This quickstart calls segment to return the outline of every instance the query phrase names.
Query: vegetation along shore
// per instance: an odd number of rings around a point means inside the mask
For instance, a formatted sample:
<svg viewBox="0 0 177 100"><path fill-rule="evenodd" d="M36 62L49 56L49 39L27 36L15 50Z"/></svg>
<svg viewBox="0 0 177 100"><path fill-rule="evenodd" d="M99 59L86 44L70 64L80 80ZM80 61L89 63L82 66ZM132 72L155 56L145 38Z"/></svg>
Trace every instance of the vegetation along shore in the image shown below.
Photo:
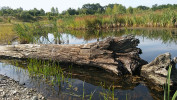
<svg viewBox="0 0 177 100"><path fill-rule="evenodd" d="M81 7L82 8L74 9L70 8L65 11L59 12L58 8L56 8L52 7L50 12L46 12L42 9L39 10L35 8L31 10L23 10L23 8L11 9L13 8L7 7L2 7L0 10L0 23L11 23L16 24L20 22L43 22L43 24L49 24L48 20L53 20L57 21L57 26L60 27L65 28L82 30L91 29L106 29L124 27L164 27L173 28L177 27L177 21L176 23L177 13L177 4L157 5L157 4L152 6L151 8L146 6L130 7L126 8L126 7L120 4L109 4L105 6L101 6L98 2L97 4L86 4Z"/></svg>

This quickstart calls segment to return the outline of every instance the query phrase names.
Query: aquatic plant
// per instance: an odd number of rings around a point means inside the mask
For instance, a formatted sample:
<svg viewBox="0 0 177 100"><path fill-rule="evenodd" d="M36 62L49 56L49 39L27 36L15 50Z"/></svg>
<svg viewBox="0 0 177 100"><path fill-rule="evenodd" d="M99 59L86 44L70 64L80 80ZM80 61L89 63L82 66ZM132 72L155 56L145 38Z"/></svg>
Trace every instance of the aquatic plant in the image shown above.
<svg viewBox="0 0 177 100"><path fill-rule="evenodd" d="M14 30L19 37L21 43L30 43L30 42L34 43L38 41L41 36L48 38L46 37L48 37L47 34L50 33L55 33L54 36L57 37L61 37L59 36L58 35L58 29L56 20L53 20L49 22L49 24L40 23L40 22L31 23L15 24L14 26Z"/></svg>
<svg viewBox="0 0 177 100"><path fill-rule="evenodd" d="M61 18L59 18L59 24L58 24L61 28L61 26L65 28L78 29L99 29L123 27L161 27L176 27L176 22L177 14L175 10L165 9L160 11L155 11L147 10L143 11L141 10L133 14L127 14L107 15L103 14L87 15L81 15L65 16Z"/></svg>
<svg viewBox="0 0 177 100"><path fill-rule="evenodd" d="M169 66L167 77L166 82L164 89L164 100L170 100L170 79L172 66ZM177 91L176 91L173 96L171 100L175 100L177 96Z"/></svg>
<svg viewBox="0 0 177 100"><path fill-rule="evenodd" d="M100 18L96 18L92 20L86 20L86 25L85 25L89 30L100 29L101 29L102 25L102 22Z"/></svg>
<svg viewBox="0 0 177 100"><path fill-rule="evenodd" d="M111 100L109 99L113 100L117 100L118 98L115 97L114 90L114 84L109 86L109 87L106 91L105 89L105 85L106 87L105 82L103 84L101 81L100 85L102 88L102 92L100 92L100 95L104 97L102 98L105 100Z"/></svg>

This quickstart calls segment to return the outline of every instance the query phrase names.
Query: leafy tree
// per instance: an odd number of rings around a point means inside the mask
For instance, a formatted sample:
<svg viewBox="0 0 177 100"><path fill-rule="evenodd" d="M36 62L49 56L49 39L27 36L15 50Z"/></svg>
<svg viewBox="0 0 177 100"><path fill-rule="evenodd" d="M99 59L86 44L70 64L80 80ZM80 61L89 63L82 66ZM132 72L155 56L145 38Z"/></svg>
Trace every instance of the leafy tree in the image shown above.
<svg viewBox="0 0 177 100"><path fill-rule="evenodd" d="M145 6L141 6L143 5L136 7L141 10L146 10L151 9L149 7Z"/></svg>
<svg viewBox="0 0 177 100"><path fill-rule="evenodd" d="M112 10L115 4L109 4L105 7L110 7Z"/></svg>
<svg viewBox="0 0 177 100"><path fill-rule="evenodd" d="M24 21L27 21L34 20L32 16L33 15L30 15L28 11L24 11L19 14L21 15L18 15L18 18Z"/></svg>
<svg viewBox="0 0 177 100"><path fill-rule="evenodd" d="M58 16L59 12L59 11L57 7L56 8L56 13Z"/></svg>
<svg viewBox="0 0 177 100"><path fill-rule="evenodd" d="M51 12L53 16L56 12L55 8L53 7L52 6L51 11Z"/></svg>
<svg viewBox="0 0 177 100"><path fill-rule="evenodd" d="M113 14L121 14L126 13L126 9L124 5L123 7L121 4L115 4L113 7L113 11L112 9Z"/></svg>
<svg viewBox="0 0 177 100"><path fill-rule="evenodd" d="M99 13L100 14L104 12L104 8L98 3L94 4L86 4L82 6L82 9L86 11L86 14L92 14Z"/></svg>
<svg viewBox="0 0 177 100"><path fill-rule="evenodd" d="M126 13L126 7L120 4L118 6L118 12L119 14L123 14Z"/></svg>
<svg viewBox="0 0 177 100"><path fill-rule="evenodd" d="M43 16L45 15L45 11L41 8L40 11L40 15Z"/></svg>
<svg viewBox="0 0 177 100"><path fill-rule="evenodd" d="M156 4L154 5L152 5L152 10L156 10L158 5Z"/></svg>
<svg viewBox="0 0 177 100"><path fill-rule="evenodd" d="M67 11L69 15L78 15L79 14L75 9L69 8Z"/></svg>
<svg viewBox="0 0 177 100"><path fill-rule="evenodd" d="M112 14L112 8L111 7L107 7L105 11L106 14Z"/></svg>
<svg viewBox="0 0 177 100"><path fill-rule="evenodd" d="M58 15L59 13L57 6L56 8L52 7L51 10L51 14L54 16Z"/></svg>
<svg viewBox="0 0 177 100"><path fill-rule="evenodd" d="M113 7L112 13L114 14L118 14L118 5L116 3Z"/></svg>
<svg viewBox="0 0 177 100"><path fill-rule="evenodd" d="M132 14L133 14L133 8L131 6L127 9L127 13Z"/></svg>

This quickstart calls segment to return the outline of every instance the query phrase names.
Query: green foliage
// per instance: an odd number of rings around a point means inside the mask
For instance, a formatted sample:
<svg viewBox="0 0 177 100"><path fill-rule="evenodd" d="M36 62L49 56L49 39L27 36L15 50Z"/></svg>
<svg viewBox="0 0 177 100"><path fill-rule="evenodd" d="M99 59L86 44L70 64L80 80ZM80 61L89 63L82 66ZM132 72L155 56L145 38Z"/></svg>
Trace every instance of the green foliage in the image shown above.
<svg viewBox="0 0 177 100"><path fill-rule="evenodd" d="M172 98L172 100L175 100L177 96L177 91L176 91Z"/></svg>
<svg viewBox="0 0 177 100"><path fill-rule="evenodd" d="M8 7L2 7L2 9L0 11L0 16L13 16L20 20L25 21L25 22L28 21L34 21L35 20L35 16L44 16L45 15L45 11L42 9L39 10L35 8L31 10L23 10L22 8L12 9ZM9 23L9 20L8 21Z"/></svg>
<svg viewBox="0 0 177 100"><path fill-rule="evenodd" d="M21 13L16 15L16 19L17 18L25 22L28 22L35 19L31 16L33 15L31 15L26 11L24 11L22 12Z"/></svg>
<svg viewBox="0 0 177 100"><path fill-rule="evenodd" d="M144 6L138 6L137 9L143 10L147 10L151 8Z"/></svg>
<svg viewBox="0 0 177 100"><path fill-rule="evenodd" d="M3 20L4 19L0 18L0 22L3 22Z"/></svg>
<svg viewBox="0 0 177 100"><path fill-rule="evenodd" d="M63 27L75 29L89 29L87 28L94 29L109 28L126 27L124 26L131 27L177 27L177 20L176 22L177 16L177 9L176 11L177 6L176 4L172 5L171 4L165 5L155 5L151 8L144 6L139 6L135 8L130 7L126 9L124 5L118 4L109 4L105 6L102 6L98 3L94 4L86 4L82 6L82 8L75 9L69 8L68 10L64 11L60 14L59 13L58 8L54 8L54 7L51 8L51 12L45 13L46 12L42 9L39 10L35 8L31 10L28 11L21 8L16 9L12 9L8 7L3 7L0 11L0 15L5 16L6 18L4 22L11 22L11 19L8 19L8 16L13 16L20 20L24 21L25 22L33 22L38 20L40 15L41 16L46 16L45 19L52 20L58 19L58 23L59 27ZM112 17L112 16L116 16L117 17ZM99 17L102 16L102 18Z"/></svg>
<svg viewBox="0 0 177 100"><path fill-rule="evenodd" d="M11 19L12 18L8 17L8 22L11 23Z"/></svg>
<svg viewBox="0 0 177 100"><path fill-rule="evenodd" d="M115 5L111 5L113 6L112 10L112 14L122 14L126 13L126 10L125 6L124 6L120 4L113 4ZM110 7L108 6L108 8L112 8Z"/></svg>
<svg viewBox="0 0 177 100"><path fill-rule="evenodd" d="M54 16L58 16L59 12L57 6L56 8L52 7L51 10L51 15Z"/></svg>
<svg viewBox="0 0 177 100"><path fill-rule="evenodd" d="M167 77L167 78L164 90L164 100L170 100L170 83L171 83L170 79L172 66L169 66ZM177 91L176 91L171 100L175 100L177 96Z"/></svg>
<svg viewBox="0 0 177 100"><path fill-rule="evenodd" d="M156 10L167 9L168 8L173 9L177 9L177 4L172 4L174 5L170 4L164 5L159 5L159 7L156 3L155 5L153 5L151 9L155 11Z"/></svg>
<svg viewBox="0 0 177 100"><path fill-rule="evenodd" d="M102 20L100 18L96 18L92 20L86 20L86 27L91 30L96 29L101 29L102 25Z"/></svg>
<svg viewBox="0 0 177 100"><path fill-rule="evenodd" d="M108 14L112 14L112 8L108 7L107 6L105 13Z"/></svg>
<svg viewBox="0 0 177 100"><path fill-rule="evenodd" d="M116 5L114 5L112 11L113 14L118 14L118 6Z"/></svg>
<svg viewBox="0 0 177 100"><path fill-rule="evenodd" d="M104 12L104 8L98 3L94 4L84 4L82 7L82 9L86 11L86 14L93 14L100 13L100 14Z"/></svg>
<svg viewBox="0 0 177 100"><path fill-rule="evenodd" d="M50 22L52 23L48 26L45 25L41 23L37 22L36 23L24 24L16 24L14 25L14 29L17 35L19 36L21 43L28 43L30 42L35 43L38 39L39 38L42 36L45 36L49 33L54 32L52 33L57 32L57 28L55 23L54 22Z"/></svg>
<svg viewBox="0 0 177 100"><path fill-rule="evenodd" d="M127 9L127 13L132 14L133 14L133 9L134 8L130 7Z"/></svg>
<svg viewBox="0 0 177 100"><path fill-rule="evenodd" d="M118 6L118 14L122 14L126 13L126 7L121 5L120 3Z"/></svg>

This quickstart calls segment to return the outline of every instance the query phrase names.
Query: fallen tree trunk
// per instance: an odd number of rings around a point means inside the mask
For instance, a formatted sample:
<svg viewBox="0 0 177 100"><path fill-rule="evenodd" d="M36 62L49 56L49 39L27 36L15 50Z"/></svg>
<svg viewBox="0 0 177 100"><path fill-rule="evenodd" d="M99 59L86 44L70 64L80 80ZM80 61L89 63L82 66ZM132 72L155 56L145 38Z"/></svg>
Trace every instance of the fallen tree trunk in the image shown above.
<svg viewBox="0 0 177 100"><path fill-rule="evenodd" d="M65 45L45 44L28 44L10 45L0 46L0 58L7 57L9 57L23 59L31 58L34 59L49 60L63 62L71 62L76 64L81 65L95 66L101 68L118 75L131 74L139 74L142 65L146 64L147 62L143 60L138 56L141 52L140 48L135 47L139 44L139 40L131 36L126 36L128 37L124 37L108 38L103 41L92 43L80 45L79 44L75 45Z"/></svg>
<svg viewBox="0 0 177 100"><path fill-rule="evenodd" d="M167 79L169 65L170 66L172 67L171 71L171 75L170 80L171 78L171 82L170 85L174 88L171 88L172 90L177 89L177 69L175 67L176 62L177 64L176 60L176 56L172 61L171 58L171 54L169 53L165 53L163 54L162 54L157 57L151 62L148 64L142 66L141 72L141 76L145 78L149 81L153 83L154 85L162 87L163 87L165 83L166 85Z"/></svg>

